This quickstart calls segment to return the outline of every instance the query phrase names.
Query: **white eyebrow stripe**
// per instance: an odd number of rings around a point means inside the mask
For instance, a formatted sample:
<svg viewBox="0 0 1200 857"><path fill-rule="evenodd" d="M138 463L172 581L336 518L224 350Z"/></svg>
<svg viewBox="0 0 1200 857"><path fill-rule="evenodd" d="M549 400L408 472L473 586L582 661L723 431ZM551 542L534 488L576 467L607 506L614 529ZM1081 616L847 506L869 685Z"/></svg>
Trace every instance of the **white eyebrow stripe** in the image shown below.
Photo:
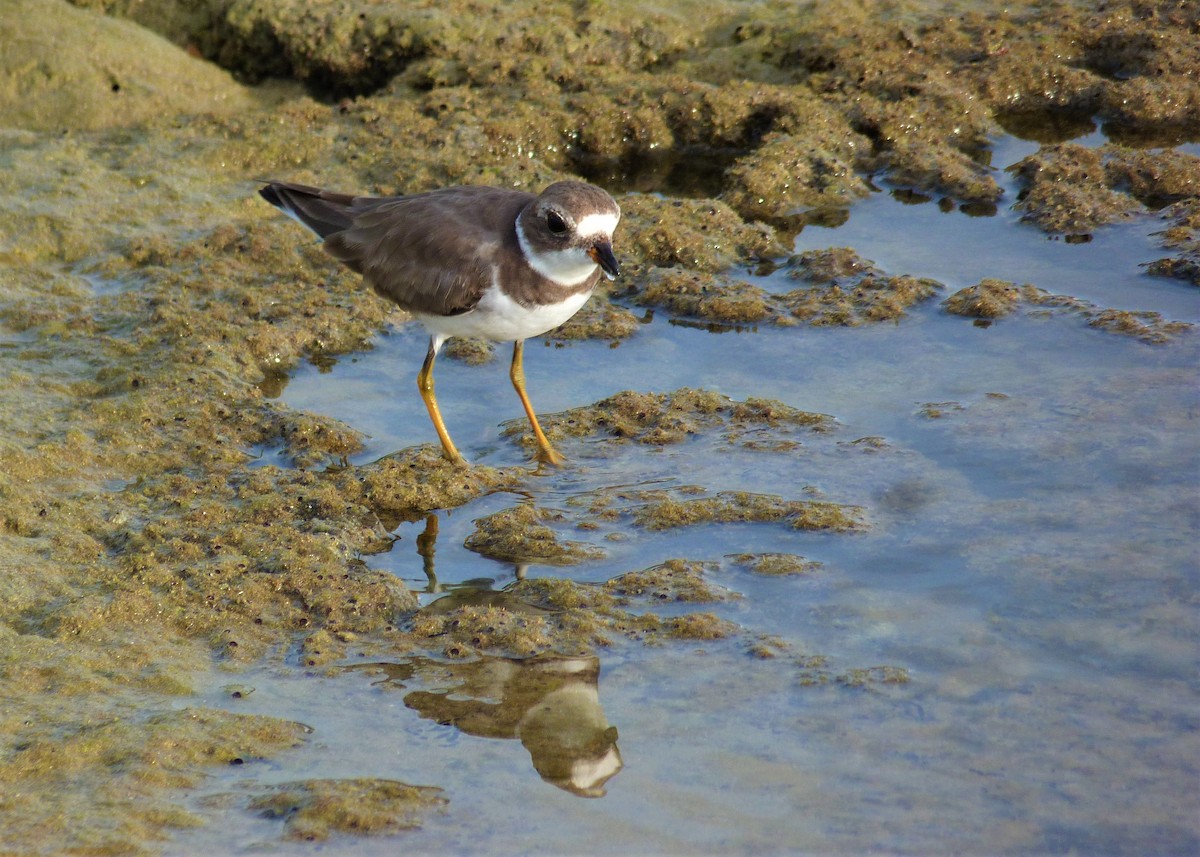
<svg viewBox="0 0 1200 857"><path fill-rule="evenodd" d="M583 237L602 234L611 237L620 219L619 213L602 212L587 215L576 224L576 233Z"/></svg>

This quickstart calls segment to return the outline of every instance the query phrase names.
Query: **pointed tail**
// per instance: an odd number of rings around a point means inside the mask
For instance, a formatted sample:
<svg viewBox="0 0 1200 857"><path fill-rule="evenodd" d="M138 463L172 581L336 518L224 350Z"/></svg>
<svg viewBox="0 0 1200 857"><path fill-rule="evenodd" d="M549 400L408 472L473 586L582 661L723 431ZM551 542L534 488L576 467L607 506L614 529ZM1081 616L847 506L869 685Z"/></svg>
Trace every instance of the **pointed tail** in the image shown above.
<svg viewBox="0 0 1200 857"><path fill-rule="evenodd" d="M314 187L284 182L268 181L258 192L265 200L305 226L322 238L350 227L353 221L353 205L355 196L322 190Z"/></svg>

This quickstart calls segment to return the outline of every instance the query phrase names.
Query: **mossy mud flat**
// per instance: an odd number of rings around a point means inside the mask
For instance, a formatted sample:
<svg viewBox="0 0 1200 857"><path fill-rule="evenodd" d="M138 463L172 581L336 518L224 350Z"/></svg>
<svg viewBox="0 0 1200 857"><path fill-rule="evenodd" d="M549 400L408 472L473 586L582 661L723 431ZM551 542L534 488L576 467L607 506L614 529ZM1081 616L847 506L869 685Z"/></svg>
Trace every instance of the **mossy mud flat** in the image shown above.
<svg viewBox="0 0 1200 857"><path fill-rule="evenodd" d="M920 4L832 3L519 3L469 8L437 3L19 0L0 7L0 647L0 852L127 854L167 852L220 818L250 819L288 840L407 836L424 824L470 824L433 767L403 779L358 771L269 781L256 772L320 750L302 717L257 715L205 690L214 681L302 668L335 682L348 663L412 668L427 694L405 704L473 735L522 738L543 780L591 797L622 767L609 723L591 706L595 669L570 665L592 683L528 678L520 659L615 657L632 650L715 651L753 699L750 677L873 702L901 692L909 671L863 655L830 657L747 611L755 587L814 585L871 534L952 494L905 445L779 398L769 372L738 396L644 372L642 386L581 393L543 425L577 464L550 493L524 459L529 433L515 422L494 433L504 452L466 469L449 465L417 437L364 461L369 440L354 418L292 409L275 398L290 372L368 349L382 331L408 322L256 197L254 180L270 176L371 193L403 193L465 182L532 188L572 175L603 181L621 202L621 281L548 339L621 356L664 317L681 329L769 331L783 372L799 338L844 328L867 336L942 304L948 339L995 320L1023 317L1146 348L1184 348L1195 320L1097 305L1043 284L1014 283L1002 269L958 289L839 247L793 252L797 232L840 223L882 185L974 214L1011 210L1050 238L1081 242L1132 221L1156 223L1148 274L1185 289L1200 283L1200 158L1176 147L1200 134L1195 42L1200 13L1186 4L1033 2L944 16ZM500 590L427 604L385 562L399 526L420 527L466 505L473 520L458 540L478 557L540 570ZM964 398L937 410L947 434L1022 426L1022 398ZM456 686L533 701L492 733L452 705ZM1005 131L1046 139L1010 172L1019 198L1008 198L987 160L989 141ZM1093 117L1105 124L1107 142L1088 148L1068 141ZM233 771L245 782L197 803L194 790ZM458 344L459 365L490 360L486 344ZM1054 848L1019 831L1006 843ZM595 766L590 785L564 759ZM905 847L861 838L852 847ZM765 783L779 771L744 772Z"/></svg>

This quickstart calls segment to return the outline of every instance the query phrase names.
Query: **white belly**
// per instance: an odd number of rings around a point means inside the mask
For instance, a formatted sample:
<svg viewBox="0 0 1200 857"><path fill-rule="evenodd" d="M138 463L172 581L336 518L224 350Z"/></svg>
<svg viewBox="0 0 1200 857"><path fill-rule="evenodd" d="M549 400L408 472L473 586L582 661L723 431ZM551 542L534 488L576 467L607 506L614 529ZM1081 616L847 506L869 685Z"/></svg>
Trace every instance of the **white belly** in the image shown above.
<svg viewBox="0 0 1200 857"><path fill-rule="evenodd" d="M578 311L591 295L590 291L572 296L560 304L524 307L504 294L500 289L494 288L488 290L475 308L468 312L452 316L435 316L417 313L413 314L433 336L443 339L454 337L477 337L499 342L522 340L540 335L564 323Z"/></svg>

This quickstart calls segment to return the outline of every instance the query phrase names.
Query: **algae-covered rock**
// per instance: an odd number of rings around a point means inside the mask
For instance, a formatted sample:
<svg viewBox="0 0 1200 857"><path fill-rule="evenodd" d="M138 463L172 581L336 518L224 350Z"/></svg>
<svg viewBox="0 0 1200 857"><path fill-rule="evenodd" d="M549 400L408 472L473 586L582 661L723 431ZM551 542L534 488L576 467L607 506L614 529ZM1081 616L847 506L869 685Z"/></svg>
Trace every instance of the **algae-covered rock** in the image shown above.
<svg viewBox="0 0 1200 857"><path fill-rule="evenodd" d="M753 449L776 449L778 443L798 445L803 434L831 431L837 422L827 415L803 411L773 400L753 398L738 402L716 392L682 387L670 393L646 393L624 391L594 404L547 416L542 421L543 428L552 439L593 436L603 438L615 444L633 442L650 445L678 444L698 434L719 431L726 442ZM520 431L520 423L515 421L505 426L505 435ZM766 429L767 443L762 440L762 429Z"/></svg>
<svg viewBox="0 0 1200 857"><path fill-rule="evenodd" d="M962 289L944 301L943 306L947 312L977 319L977 324L984 324L1011 314L1024 304L1031 312L1080 316L1091 327L1109 332L1132 336L1150 344L1162 344L1195 327L1192 323L1166 320L1161 313L1149 311L1131 311L1101 308L1080 299L1054 294L1027 284L1019 286L1013 283L985 278L979 284Z"/></svg>
<svg viewBox="0 0 1200 857"><path fill-rule="evenodd" d="M536 562L542 564L563 565L574 564L586 559L594 559L604 556L603 550L579 542L561 541L546 522L562 521L565 516L553 510L522 504L476 520L476 529L465 541L465 547L493 559L518 563Z"/></svg>
<svg viewBox="0 0 1200 857"><path fill-rule="evenodd" d="M689 317L727 324L751 324L772 319L776 311L772 297L764 289L724 274L710 274L683 267L656 268L643 278L635 299L640 305L664 309L674 316Z"/></svg>
<svg viewBox="0 0 1200 857"><path fill-rule="evenodd" d="M860 324L894 321L904 317L909 308L931 297L942 288L942 284L929 278L918 278L906 275L887 275L868 260L860 259L850 248L832 248L805 252L788 259L785 273L789 278L812 284L781 295L779 300L793 318L804 320L813 325L856 326Z"/></svg>
<svg viewBox="0 0 1200 857"><path fill-rule="evenodd" d="M640 329L642 322L630 311L610 301L606 295L599 293L593 295L578 313L562 325L546 334L543 340L559 344L570 341L589 339L608 340L612 346L632 336Z"/></svg>
<svg viewBox="0 0 1200 857"><path fill-rule="evenodd" d="M663 602L710 602L730 600L738 596L704 580L705 572L713 568L713 564L674 558L647 569L625 573L608 581L604 588L613 594L630 597L652 598Z"/></svg>
<svg viewBox="0 0 1200 857"><path fill-rule="evenodd" d="M624 252L630 254L644 266L668 267L679 265L691 270L708 272L723 271L746 257L777 255L780 250L772 231L761 224L747 223L726 204L715 200L664 199L648 195L631 195L621 199L622 211L620 242Z"/></svg>
<svg viewBox="0 0 1200 857"><path fill-rule="evenodd" d="M1014 283L992 279L984 279L979 284L963 288L943 301L943 306L947 312L957 315L983 319L994 319L1006 316L1013 312L1019 304L1022 289Z"/></svg>
<svg viewBox="0 0 1200 857"><path fill-rule="evenodd" d="M443 808L448 802L440 788L412 785L394 780L363 778L348 779L314 779L274 785L249 802L249 808L268 818L281 819L285 826L285 839L323 841L335 834L386 835L419 828L423 819L431 812Z"/></svg>
<svg viewBox="0 0 1200 857"><path fill-rule="evenodd" d="M1168 227L1159 235L1164 247L1174 252L1175 256L1156 260L1144 266L1149 274L1172 277L1200 286L1200 196L1170 204L1159 214Z"/></svg>
<svg viewBox="0 0 1200 857"><path fill-rule="evenodd" d="M394 525L406 520L415 520L435 509L456 507L499 488L515 484L517 472L476 465L465 469L448 461L432 445L403 450L372 464L343 474L343 480L354 479L360 484L365 500L378 516Z"/></svg>
<svg viewBox="0 0 1200 857"><path fill-rule="evenodd" d="M5 783L4 842L20 846L15 853L71 853L118 854L145 853L147 843L159 842L168 830L200 826L200 817L166 800L165 792L198 785L213 766L250 765L304 744L310 731L300 724L269 717L190 707L139 718L97 714L75 721L60 719L52 733L44 733L38 724L26 723L6 732L10 749L0 761L0 775Z"/></svg>
<svg viewBox="0 0 1200 857"><path fill-rule="evenodd" d="M810 135L775 132L765 137L760 145L741 159L727 173L730 186L722 197L744 217L751 220L782 221L806 208L846 206L869 193L869 189L858 170L853 148L846 147L844 140L837 149L826 148L824 139L815 143ZM845 133L851 133L847 125Z"/></svg>
<svg viewBox="0 0 1200 857"><path fill-rule="evenodd" d="M806 284L785 293L775 293L726 273L713 274L685 267L656 268L643 275L631 289L632 299L640 305L664 309L676 316L732 325L741 325L765 322L787 327L803 322L815 326L848 326L897 320L905 316L908 309L934 295L942 286L935 280L904 275L888 275L847 247L808 251L788 259L783 266L784 276Z"/></svg>
<svg viewBox="0 0 1200 857"><path fill-rule="evenodd" d="M224 70L191 56L162 37L132 23L74 7L63 0L8 0L0 6L0 112L5 126L42 130L85 129L119 126L169 114L228 113L249 108L257 100Z"/></svg>
<svg viewBox="0 0 1200 857"><path fill-rule="evenodd" d="M809 574L821 568L823 564L795 554L785 553L741 553L728 557L736 564L758 574L768 576L788 576Z"/></svg>
<svg viewBox="0 0 1200 857"><path fill-rule="evenodd" d="M862 529L864 525L859 508L823 501L792 501L773 495L756 494L748 492L721 492L712 496L680 499L670 492L645 492L642 503L633 509L634 523L649 530L661 530L707 523L782 522L796 529L844 532Z"/></svg>
<svg viewBox="0 0 1200 857"><path fill-rule="evenodd" d="M1023 187L1018 207L1025 212L1023 217L1049 232L1080 234L1090 232L1100 225L1127 218L1142 209L1136 200L1109 187L1105 179L1104 152L1074 144L1068 143L1044 148L1009 168Z"/></svg>

